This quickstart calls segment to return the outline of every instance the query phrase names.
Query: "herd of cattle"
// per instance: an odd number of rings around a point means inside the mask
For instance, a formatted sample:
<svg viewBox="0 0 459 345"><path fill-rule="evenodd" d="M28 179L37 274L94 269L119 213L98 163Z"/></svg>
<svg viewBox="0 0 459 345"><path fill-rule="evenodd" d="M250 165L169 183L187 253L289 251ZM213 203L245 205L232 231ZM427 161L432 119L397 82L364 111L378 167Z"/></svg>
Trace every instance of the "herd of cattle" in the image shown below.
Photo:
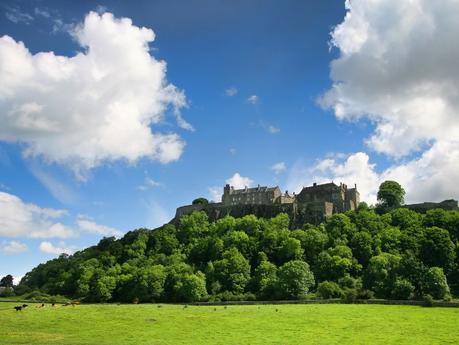
<svg viewBox="0 0 459 345"><path fill-rule="evenodd" d="M61 305L64 306L68 306L72 305L73 306L78 305L81 303L78 301L70 301L63 304ZM19 306L15 306L14 309L17 311L21 311L29 306L27 305L29 304L23 304ZM38 308L42 308L45 307L45 303L41 303L41 305L37 305L36 307ZM55 307L56 305L55 303L51 303L51 307Z"/></svg>

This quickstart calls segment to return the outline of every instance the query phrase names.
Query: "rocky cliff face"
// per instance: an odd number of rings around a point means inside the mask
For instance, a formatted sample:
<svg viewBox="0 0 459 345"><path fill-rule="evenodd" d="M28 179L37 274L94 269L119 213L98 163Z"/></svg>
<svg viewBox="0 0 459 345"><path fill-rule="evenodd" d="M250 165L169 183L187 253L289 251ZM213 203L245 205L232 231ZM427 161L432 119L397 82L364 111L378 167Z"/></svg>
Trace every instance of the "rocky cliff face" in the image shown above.
<svg viewBox="0 0 459 345"><path fill-rule="evenodd" d="M276 204L266 205L262 204L238 205L222 205L220 202L215 204L197 205L189 205L178 208L175 216L171 223L178 223L181 216L197 211L204 211L208 216L210 221L214 221L229 215L237 218L252 214L260 218L264 218L268 219L274 217L280 213L287 213L290 218L290 228L301 228L305 223L318 224L325 220L325 215L327 214L327 207L331 206L324 203L313 203L305 205L293 203L291 204ZM328 213L331 213L329 209Z"/></svg>

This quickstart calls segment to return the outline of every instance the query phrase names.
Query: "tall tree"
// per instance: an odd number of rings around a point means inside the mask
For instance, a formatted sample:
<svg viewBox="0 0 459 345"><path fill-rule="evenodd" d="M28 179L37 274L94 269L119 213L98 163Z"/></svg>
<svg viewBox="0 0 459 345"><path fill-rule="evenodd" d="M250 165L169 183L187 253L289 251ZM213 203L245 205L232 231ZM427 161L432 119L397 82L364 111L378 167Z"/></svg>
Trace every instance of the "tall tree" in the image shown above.
<svg viewBox="0 0 459 345"><path fill-rule="evenodd" d="M12 275L9 274L0 279L0 286L5 287L13 287L13 279Z"/></svg>
<svg viewBox="0 0 459 345"><path fill-rule="evenodd" d="M386 209L390 209L394 208L399 207L404 204L405 191L399 183L395 181L387 180L382 183L379 188L377 195L377 199L380 205L381 206Z"/></svg>

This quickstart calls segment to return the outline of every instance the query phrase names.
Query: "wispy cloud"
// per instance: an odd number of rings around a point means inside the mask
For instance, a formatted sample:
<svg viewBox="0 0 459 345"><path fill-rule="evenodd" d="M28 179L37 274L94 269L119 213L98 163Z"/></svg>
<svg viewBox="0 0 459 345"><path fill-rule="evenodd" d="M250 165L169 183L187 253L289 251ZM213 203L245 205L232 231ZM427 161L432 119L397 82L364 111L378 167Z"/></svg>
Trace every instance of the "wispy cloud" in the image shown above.
<svg viewBox="0 0 459 345"><path fill-rule="evenodd" d="M18 254L27 251L28 249L27 245L23 243L16 241L4 241L0 243L0 252L7 254Z"/></svg>
<svg viewBox="0 0 459 345"><path fill-rule="evenodd" d="M270 169L276 174L279 174L286 171L287 170L287 166L286 166L285 162L279 162L273 165L272 165Z"/></svg>
<svg viewBox="0 0 459 345"><path fill-rule="evenodd" d="M113 236L120 237L123 233L117 229L96 223L93 219L88 216L84 215L78 215L77 219L77 223L79 230L83 231L104 236Z"/></svg>
<svg viewBox="0 0 459 345"><path fill-rule="evenodd" d="M208 187L208 191L210 199L215 202L219 202L221 201L222 191L222 187L214 186L210 187Z"/></svg>
<svg viewBox="0 0 459 345"><path fill-rule="evenodd" d="M35 177L40 181L51 194L55 198L59 201L64 204L73 204L78 198L77 194L69 187L51 174L47 172L40 167L36 164L30 164L30 170Z"/></svg>
<svg viewBox="0 0 459 345"><path fill-rule="evenodd" d="M280 132L280 128L273 125L265 122L266 121L261 120L258 122L258 126L262 128L267 132L271 134L276 134Z"/></svg>
<svg viewBox="0 0 459 345"><path fill-rule="evenodd" d="M149 176L145 176L143 184L138 186L137 189L141 191L145 191L152 188L156 187L163 186L163 184L154 180L150 177Z"/></svg>
<svg viewBox="0 0 459 345"><path fill-rule="evenodd" d="M256 95L252 95L247 98L247 102L248 102L254 105L259 103L259 97Z"/></svg>
<svg viewBox="0 0 459 345"><path fill-rule="evenodd" d="M79 247L73 246L69 246L64 243L66 242L59 242L59 244L55 245L52 243L48 241L44 241L40 243L39 247L40 251L41 251L45 253L55 255L66 254L70 255L74 253L78 248Z"/></svg>
<svg viewBox="0 0 459 345"><path fill-rule="evenodd" d="M30 14L24 11L17 7L6 7L5 13L5 17L10 21L16 24L21 23L28 25L34 20L34 17Z"/></svg>
<svg viewBox="0 0 459 345"><path fill-rule="evenodd" d="M225 90L225 94L230 97L232 97L236 95L237 95L238 91L238 89L234 87L231 87Z"/></svg>

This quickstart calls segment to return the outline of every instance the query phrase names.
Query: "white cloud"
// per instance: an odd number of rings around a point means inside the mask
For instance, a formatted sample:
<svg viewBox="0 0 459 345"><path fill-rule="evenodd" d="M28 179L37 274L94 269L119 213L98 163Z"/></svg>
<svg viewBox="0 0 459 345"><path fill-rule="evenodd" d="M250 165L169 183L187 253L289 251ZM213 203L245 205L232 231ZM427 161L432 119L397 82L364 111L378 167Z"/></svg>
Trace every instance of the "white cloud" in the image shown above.
<svg viewBox="0 0 459 345"><path fill-rule="evenodd" d="M48 208L42 208L34 204L26 203L16 196L5 192L0 192L0 236L9 237L21 237L38 238L57 237L64 238L74 236L75 234L74 230L56 221L66 215L68 211Z"/></svg>
<svg viewBox="0 0 459 345"><path fill-rule="evenodd" d="M33 164L30 166L30 170L35 177L40 181L53 196L55 198L59 201L64 204L71 204L75 202L78 198L75 192L74 192L66 185L60 181L52 175L41 168L37 165Z"/></svg>
<svg viewBox="0 0 459 345"><path fill-rule="evenodd" d="M259 97L256 95L252 95L248 97L247 102L248 102L254 105L258 103L259 103Z"/></svg>
<svg viewBox="0 0 459 345"><path fill-rule="evenodd" d="M226 183L231 185L232 186L236 189L241 189L247 187L245 186L249 187L253 184L253 180L252 180L248 177L244 177L240 175L240 174L236 172L234 175L226 180Z"/></svg>
<svg viewBox="0 0 459 345"><path fill-rule="evenodd" d="M368 154L359 152L344 157L329 158L316 162L313 167L297 162L291 169L287 182L288 189L294 191L300 191L302 187L310 185L314 182L321 183L333 181L337 183L342 182L352 187L355 182L361 195L361 200L372 204L376 203L376 195L380 184L386 180L394 180L399 182L404 188L406 192L406 203L414 203L428 201L440 201L457 197L459 193L458 175L457 170L459 158L459 144L450 145L446 143L437 143L418 158L407 162L394 164L381 172L377 171L375 164L371 163Z"/></svg>
<svg viewBox="0 0 459 345"><path fill-rule="evenodd" d="M362 151L348 156L346 159L330 158L318 161L312 167L299 162L295 163L291 169L287 181L287 189L293 191L297 192L301 191L302 187L311 185L315 182L320 184L333 181L338 184L342 182L353 188L356 183L362 200L374 204L376 201L376 194L380 179L379 175L374 171L375 165L370 163L368 155Z"/></svg>
<svg viewBox="0 0 459 345"><path fill-rule="evenodd" d="M7 7L5 13L5 17L10 21L16 24L19 23L23 23L27 25L31 23L34 19L29 13L23 11L18 8L14 7Z"/></svg>
<svg viewBox="0 0 459 345"><path fill-rule="evenodd" d="M368 119L376 128L365 141L370 149L398 159L387 169L378 174L370 163L361 161L365 176L380 182L386 179L396 179L407 189L407 202L438 201L459 196L459 141L457 136L459 132L459 75L456 71L459 58L459 45L454 44L459 34L459 2L455 0L430 1L426 0L399 1L394 0L355 0L345 2L348 11L343 22L333 29L331 44L339 49L341 55L331 63L332 88L319 100L322 106L332 109L338 119L353 121ZM367 194L374 196L376 183L371 182ZM321 164L341 164L334 160ZM329 176L337 175L329 171Z"/></svg>
<svg viewBox="0 0 459 345"><path fill-rule="evenodd" d="M116 229L103 225L98 224L89 217L84 215L78 215L76 223L77 221L78 228L82 231L91 233L104 236L113 236L120 237L123 233Z"/></svg>
<svg viewBox="0 0 459 345"><path fill-rule="evenodd" d="M28 248L26 244L16 241L4 241L0 243L0 252L2 252L8 254L16 254L24 252L28 250Z"/></svg>
<svg viewBox="0 0 459 345"><path fill-rule="evenodd" d="M261 119L258 123L258 126L262 128L266 131L271 134L276 134L280 132L280 128L277 127L262 120Z"/></svg>
<svg viewBox="0 0 459 345"><path fill-rule="evenodd" d="M51 52L30 53L23 43L6 36L0 38L0 119L0 141L24 143L24 156L41 156L48 162L54 162L70 166L78 176L84 178L84 172L110 160L125 160L132 163L143 157L166 163L179 159L186 143L175 133L159 133L150 127L162 122L168 109L172 107L180 127L192 130L192 126L181 117L179 110L187 105L184 93L166 80L166 63L155 59L150 53L148 44L154 41L155 35L151 29L134 26L129 18L116 19L109 12L101 15L91 11L82 23L73 30L73 36L84 51L70 57L58 56Z"/></svg>
<svg viewBox="0 0 459 345"><path fill-rule="evenodd" d="M230 97L234 96L238 93L238 89L234 87L231 87L225 90L225 94Z"/></svg>
<svg viewBox="0 0 459 345"><path fill-rule="evenodd" d="M272 165L270 169L274 171L275 174L279 174L285 171L286 171L287 167L285 163L286 162L279 162L273 165Z"/></svg>
<svg viewBox="0 0 459 345"><path fill-rule="evenodd" d="M280 128L276 127L272 125L269 125L267 128L268 132L272 134L276 134L276 133L280 132Z"/></svg>
<svg viewBox="0 0 459 345"><path fill-rule="evenodd" d="M45 253L55 255L66 254L70 255L74 253L78 248L74 246L68 246L63 242L61 242L57 245L51 244L53 243L46 241L44 241L40 243L39 247L40 251L44 252Z"/></svg>
<svg viewBox="0 0 459 345"><path fill-rule="evenodd" d="M451 43L456 41L459 34L459 2L455 0L443 0L439 1L421 0L404 1L392 0L356 0L345 2L348 11L343 22L332 31L332 44L340 50L340 57L331 63L331 76L334 86L321 98L321 104L325 107L333 109L338 119L348 120L369 119L376 126L375 131L366 141L371 149L395 157L401 157L415 151L422 151L425 146L437 142L455 141L459 132L459 75L456 71L459 58L459 45Z"/></svg>
<svg viewBox="0 0 459 345"><path fill-rule="evenodd" d="M34 13L36 16L40 16L47 19L51 17L51 13L47 9L41 8L35 8L34 11Z"/></svg>
<svg viewBox="0 0 459 345"><path fill-rule="evenodd" d="M145 191L151 188L157 187L163 185L161 183L154 180L148 176L146 176L143 184L138 186L137 189L143 191Z"/></svg>
<svg viewBox="0 0 459 345"><path fill-rule="evenodd" d="M235 155L237 153L237 149L235 148L230 148L229 151L231 155Z"/></svg>
<svg viewBox="0 0 459 345"><path fill-rule="evenodd" d="M210 187L208 187L209 197L210 195L210 200L214 201L215 202L221 202L222 192L222 187L214 186Z"/></svg>

